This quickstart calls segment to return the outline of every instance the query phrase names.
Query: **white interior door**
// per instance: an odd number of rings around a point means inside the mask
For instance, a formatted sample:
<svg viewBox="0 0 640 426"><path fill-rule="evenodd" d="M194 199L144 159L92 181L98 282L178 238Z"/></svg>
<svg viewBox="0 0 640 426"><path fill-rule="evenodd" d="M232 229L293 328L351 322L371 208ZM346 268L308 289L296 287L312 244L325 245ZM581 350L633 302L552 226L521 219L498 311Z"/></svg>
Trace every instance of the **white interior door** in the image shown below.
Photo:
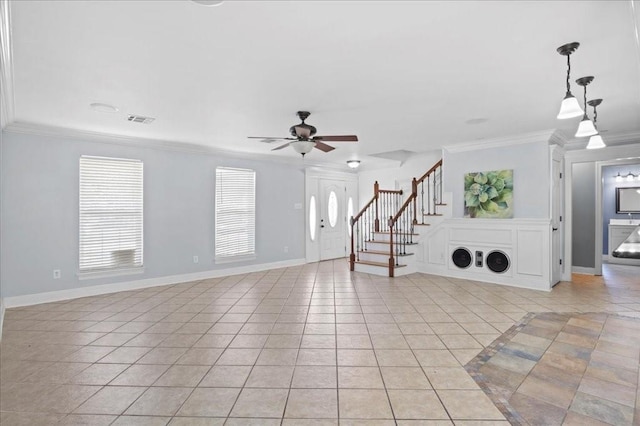
<svg viewBox="0 0 640 426"><path fill-rule="evenodd" d="M346 256L346 208L345 195L346 189L344 181L323 179L320 183L321 190L320 191L321 201L319 211L319 221L320 259L325 260L338 258Z"/></svg>
<svg viewBox="0 0 640 426"><path fill-rule="evenodd" d="M562 214L563 216L562 194L563 188L561 178L562 169L561 166L561 160L557 158L552 158L552 196L551 205L552 215L551 219L552 227L551 239L552 248L551 246L552 254L551 258L552 266L551 270L552 286L561 280L563 268L562 261L563 245L563 229Z"/></svg>

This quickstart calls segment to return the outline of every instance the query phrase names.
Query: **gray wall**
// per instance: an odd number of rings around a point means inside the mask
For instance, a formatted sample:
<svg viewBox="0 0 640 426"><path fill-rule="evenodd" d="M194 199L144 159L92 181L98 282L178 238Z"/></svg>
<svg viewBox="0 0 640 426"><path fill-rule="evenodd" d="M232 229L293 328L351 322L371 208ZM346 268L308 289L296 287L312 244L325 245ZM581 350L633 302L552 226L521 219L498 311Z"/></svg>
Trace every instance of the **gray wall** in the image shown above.
<svg viewBox="0 0 640 426"><path fill-rule="evenodd" d="M595 268L595 226L596 206L595 202L596 192L596 167L594 162L587 162L585 163L573 163L572 168L572 260L573 266L591 268Z"/></svg>
<svg viewBox="0 0 640 426"><path fill-rule="evenodd" d="M7 297L136 280L304 258L305 210L294 210L294 203L304 203L304 173L300 165L231 158L208 154L197 154L118 144L90 142L67 138L37 136L2 132L1 181L2 202L0 217L2 251L0 259L1 297ZM78 281L78 163L80 155L92 155L141 159L144 163L144 274ZM256 170L256 260L218 265L214 264L214 196L215 170L217 166L250 168ZM53 281L53 269L60 269L62 277ZM199 255L199 264L193 264L193 255ZM288 246L288 253L284 253L283 247Z"/></svg>
<svg viewBox="0 0 640 426"><path fill-rule="evenodd" d="M630 172L636 175L640 172L640 163L633 165L611 166L606 166L602 168L603 191L603 204L602 208L603 230L603 254L608 254L608 227L610 219L628 219L628 214L616 214L616 187L640 187L640 181L635 180L631 182L624 181L619 183L614 180L618 173L623 176ZM633 214L633 218L640 218L639 214Z"/></svg>
<svg viewBox="0 0 640 426"><path fill-rule="evenodd" d="M513 169L514 189L514 218L530 218L543 219L550 218L550 192L549 148L547 140L538 142L493 148L452 153L445 150L443 160L444 182L444 190L453 194L453 218L461 218L464 214L464 177L465 173L509 169Z"/></svg>

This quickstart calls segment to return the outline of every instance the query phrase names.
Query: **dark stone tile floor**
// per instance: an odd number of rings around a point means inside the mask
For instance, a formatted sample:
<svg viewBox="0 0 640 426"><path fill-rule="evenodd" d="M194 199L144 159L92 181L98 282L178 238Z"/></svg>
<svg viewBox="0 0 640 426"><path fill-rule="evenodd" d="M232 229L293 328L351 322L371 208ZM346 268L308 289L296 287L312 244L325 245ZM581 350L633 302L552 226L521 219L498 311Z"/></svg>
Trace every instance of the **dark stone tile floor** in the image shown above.
<svg viewBox="0 0 640 426"><path fill-rule="evenodd" d="M479 354L465 366L467 371L513 425L640 425L640 397L638 390L640 347L640 320L615 314L599 313L530 313Z"/></svg>

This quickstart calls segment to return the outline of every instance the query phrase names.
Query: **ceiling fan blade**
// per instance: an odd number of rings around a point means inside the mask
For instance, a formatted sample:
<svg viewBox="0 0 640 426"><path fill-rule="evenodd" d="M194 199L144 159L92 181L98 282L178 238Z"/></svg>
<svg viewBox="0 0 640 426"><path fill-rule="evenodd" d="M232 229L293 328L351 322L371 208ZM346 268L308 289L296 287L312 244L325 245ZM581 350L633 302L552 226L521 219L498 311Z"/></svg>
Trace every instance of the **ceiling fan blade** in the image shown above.
<svg viewBox="0 0 640 426"><path fill-rule="evenodd" d="M287 147L291 144L290 143L286 143L286 144L280 146L273 149L271 150L273 151L282 149Z"/></svg>
<svg viewBox="0 0 640 426"><path fill-rule="evenodd" d="M250 139L261 139L261 142L271 143L272 142L282 140L295 140L294 138L290 138L272 137L247 137Z"/></svg>
<svg viewBox="0 0 640 426"><path fill-rule="evenodd" d="M319 141L315 141L315 148L316 148L326 153L327 152L334 150L335 148L331 146Z"/></svg>
<svg viewBox="0 0 640 426"><path fill-rule="evenodd" d="M342 142L357 142L359 138L355 135L343 135L339 136L316 136L312 139L325 141Z"/></svg>

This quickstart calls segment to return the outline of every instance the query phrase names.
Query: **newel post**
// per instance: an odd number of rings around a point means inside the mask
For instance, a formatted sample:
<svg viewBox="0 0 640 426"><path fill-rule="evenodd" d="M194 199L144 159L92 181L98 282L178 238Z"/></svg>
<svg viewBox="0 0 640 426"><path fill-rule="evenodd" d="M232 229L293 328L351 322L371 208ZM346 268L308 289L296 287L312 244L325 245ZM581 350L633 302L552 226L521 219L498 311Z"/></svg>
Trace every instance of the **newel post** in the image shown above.
<svg viewBox="0 0 640 426"><path fill-rule="evenodd" d="M393 217L390 216L388 221L389 227L390 250L389 265L389 277L394 277L394 270L395 264L393 244Z"/></svg>
<svg viewBox="0 0 640 426"><path fill-rule="evenodd" d="M356 259L354 247L354 237L355 237L353 228L354 224L354 219L352 215L350 219L351 233L351 239L350 243L351 247L351 251L349 259L350 267L350 271L354 271L355 269L355 261Z"/></svg>
<svg viewBox="0 0 640 426"><path fill-rule="evenodd" d="M375 180L374 187L375 209L374 231L377 232L381 231L380 230L379 217L379 208L378 204L379 194L379 183Z"/></svg>
<svg viewBox="0 0 640 426"><path fill-rule="evenodd" d="M412 187L413 207L413 225L415 225L418 223L416 214L417 210L417 189L418 185L415 176L412 180Z"/></svg>

